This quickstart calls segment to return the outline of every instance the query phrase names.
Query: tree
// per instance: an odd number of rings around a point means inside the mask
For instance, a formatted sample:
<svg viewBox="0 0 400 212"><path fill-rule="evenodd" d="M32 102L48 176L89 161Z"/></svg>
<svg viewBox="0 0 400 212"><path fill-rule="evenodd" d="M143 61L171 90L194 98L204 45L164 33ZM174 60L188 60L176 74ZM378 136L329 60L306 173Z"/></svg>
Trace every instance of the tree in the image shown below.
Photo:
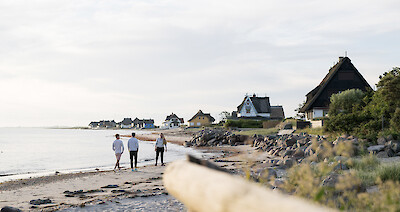
<svg viewBox="0 0 400 212"><path fill-rule="evenodd" d="M225 121L232 116L231 115L230 113L226 111L223 111L219 114L222 121Z"/></svg>
<svg viewBox="0 0 400 212"><path fill-rule="evenodd" d="M388 129L390 128L397 129L395 120L391 121L392 118L397 118L396 114L396 110L400 107L400 68L395 66L391 71L387 72L380 76L380 80L377 85L377 90L372 97L370 102L363 111L371 116L370 125L377 126L381 126L382 118L383 120L383 125ZM383 128L379 127L379 131ZM375 121L377 123L371 123Z"/></svg>
<svg viewBox="0 0 400 212"><path fill-rule="evenodd" d="M332 95L329 114L329 118L326 123L326 130L331 131L353 133L361 137L375 139L379 134L384 135L390 134L395 135L400 133L400 67L395 67L390 71L385 73L379 77L380 79L377 85L377 91L370 90L362 94L361 91L353 90L345 91L339 94ZM383 123L384 128L381 127Z"/></svg>
<svg viewBox="0 0 400 212"><path fill-rule="evenodd" d="M295 117L299 119L303 119L305 118L305 114L299 111L301 110L301 109L305 104L307 102L303 101L304 102L300 104L299 103L298 108L295 109L296 113L296 116Z"/></svg>
<svg viewBox="0 0 400 212"><path fill-rule="evenodd" d="M332 95L330 99L331 102L329 108L329 118L326 122L325 126L326 130L336 132L344 132L349 133L353 132L355 128L357 128L364 118L360 112L364 106L363 101L366 95L364 92L358 89L350 89L340 93Z"/></svg>
<svg viewBox="0 0 400 212"><path fill-rule="evenodd" d="M352 113L353 109L360 109L362 103L365 96L364 92L358 89L350 89L340 93L334 94L329 98L331 102L329 106L329 116L334 116L340 113L346 113L344 114Z"/></svg>

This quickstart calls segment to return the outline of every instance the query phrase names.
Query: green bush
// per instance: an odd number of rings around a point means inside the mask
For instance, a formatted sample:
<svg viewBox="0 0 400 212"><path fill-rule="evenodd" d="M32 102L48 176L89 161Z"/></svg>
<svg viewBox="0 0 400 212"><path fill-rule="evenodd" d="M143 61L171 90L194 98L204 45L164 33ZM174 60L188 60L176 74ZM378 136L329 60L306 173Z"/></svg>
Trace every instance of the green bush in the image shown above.
<svg viewBox="0 0 400 212"><path fill-rule="evenodd" d="M258 120L251 120L245 119L242 119L238 120L227 120L225 124L224 125L225 127L229 127L246 128L263 128L263 122Z"/></svg>
<svg viewBox="0 0 400 212"><path fill-rule="evenodd" d="M397 135L400 131L400 69L398 67L389 72L385 72L380 78L380 80L377 85L377 91L368 90L368 91L364 93L359 90L353 89L345 91L339 94L335 94L331 96L331 101L329 113L329 119L326 120L325 125L325 129L330 132L343 132L356 135L362 138L367 138L374 141L378 135L392 134Z"/></svg>

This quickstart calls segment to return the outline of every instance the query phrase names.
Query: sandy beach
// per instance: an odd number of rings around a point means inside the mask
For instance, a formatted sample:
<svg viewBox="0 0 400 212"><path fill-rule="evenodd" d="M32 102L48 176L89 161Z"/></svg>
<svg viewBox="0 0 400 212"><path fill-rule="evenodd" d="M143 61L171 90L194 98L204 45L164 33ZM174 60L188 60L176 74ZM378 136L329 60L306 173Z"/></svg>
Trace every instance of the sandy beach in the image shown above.
<svg viewBox="0 0 400 212"><path fill-rule="evenodd" d="M136 210L141 211L180 211L185 210L184 205L168 194L163 185L162 178L165 166L159 166L150 165L140 167L134 173L126 167L118 171L98 171L67 174L56 174L48 176L17 180L5 182L0 184L0 208L7 206L15 207L25 211L27 210L48 211L60 210L93 211L123 211L127 210L132 211ZM264 153L258 153L251 147L246 145L233 147L229 146L198 148L213 154L207 154L202 158L217 162L217 165L225 168L233 172L240 174L250 167L270 166L261 161L269 156ZM192 133L175 131L163 131L166 135L167 140L172 143L182 144L191 138ZM159 132L152 134L140 135L140 140L154 140L159 134ZM41 203L48 201L48 203L35 205L34 203Z"/></svg>

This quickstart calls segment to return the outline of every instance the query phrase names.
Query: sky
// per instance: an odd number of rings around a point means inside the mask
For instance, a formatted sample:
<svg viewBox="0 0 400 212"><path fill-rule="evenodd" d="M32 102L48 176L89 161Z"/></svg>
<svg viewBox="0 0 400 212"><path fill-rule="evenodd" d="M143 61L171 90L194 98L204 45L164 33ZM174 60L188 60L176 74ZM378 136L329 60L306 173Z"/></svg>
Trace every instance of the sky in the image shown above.
<svg viewBox="0 0 400 212"><path fill-rule="evenodd" d="M218 0L186 1L170 0L99 0L95 1L69 0L1 0L0 8L0 127L87 126L91 121L106 120L121 121L124 117L153 118L158 125L172 112L188 121L199 109L219 119L221 111L234 111L247 93L270 97L271 105L283 105L286 117L294 116L299 104L303 102L307 93L319 84L329 70L346 51L352 62L373 88L381 74L400 65L400 0L371 0L367 2L359 0L338 0L334 1L302 0Z"/></svg>

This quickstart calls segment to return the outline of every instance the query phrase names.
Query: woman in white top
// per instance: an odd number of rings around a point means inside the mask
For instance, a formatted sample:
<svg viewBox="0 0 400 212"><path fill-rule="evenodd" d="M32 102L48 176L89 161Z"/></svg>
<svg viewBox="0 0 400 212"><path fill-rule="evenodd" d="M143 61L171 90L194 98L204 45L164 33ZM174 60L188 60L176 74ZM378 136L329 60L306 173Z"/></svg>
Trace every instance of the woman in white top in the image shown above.
<svg viewBox="0 0 400 212"><path fill-rule="evenodd" d="M161 166L164 166L163 158L164 148L165 146L165 151L167 151L167 142L163 134L164 133L160 133L160 137L156 139L155 147L156 155L156 159L155 166L157 166L158 157L161 152Z"/></svg>

